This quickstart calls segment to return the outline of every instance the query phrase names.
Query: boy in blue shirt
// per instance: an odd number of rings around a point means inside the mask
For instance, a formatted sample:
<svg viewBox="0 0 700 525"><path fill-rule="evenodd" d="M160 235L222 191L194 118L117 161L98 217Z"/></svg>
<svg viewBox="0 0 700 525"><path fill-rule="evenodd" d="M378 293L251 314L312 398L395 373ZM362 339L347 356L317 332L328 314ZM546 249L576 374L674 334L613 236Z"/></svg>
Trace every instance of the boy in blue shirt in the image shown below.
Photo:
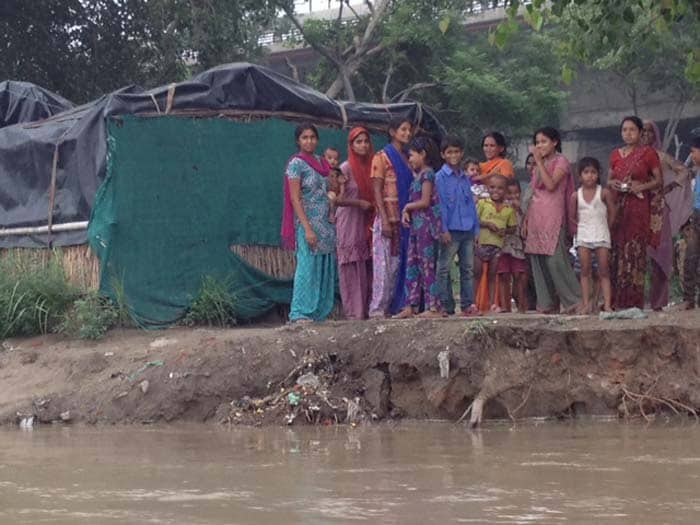
<svg viewBox="0 0 700 525"><path fill-rule="evenodd" d="M691 157L693 165L692 169L695 174L694 197L694 209L690 219L684 230L684 235L686 242L686 248L685 261L683 275L683 292L686 309L693 309L697 305L698 293L698 289L700 286L700 278L699 274L700 270L700 137L695 137L691 144Z"/></svg>
<svg viewBox="0 0 700 525"><path fill-rule="evenodd" d="M459 261L460 283L460 297L462 316L480 315L474 301L473 262L474 252L474 242L479 233L479 223L469 178L465 174L461 165L464 154L464 143L459 137L447 136L441 142L441 156L444 162L443 166L436 174L436 185L440 200L442 226L441 243L437 271L437 276L440 288L440 298L445 311L449 314L455 313L455 302L450 277L450 268L456 255Z"/></svg>

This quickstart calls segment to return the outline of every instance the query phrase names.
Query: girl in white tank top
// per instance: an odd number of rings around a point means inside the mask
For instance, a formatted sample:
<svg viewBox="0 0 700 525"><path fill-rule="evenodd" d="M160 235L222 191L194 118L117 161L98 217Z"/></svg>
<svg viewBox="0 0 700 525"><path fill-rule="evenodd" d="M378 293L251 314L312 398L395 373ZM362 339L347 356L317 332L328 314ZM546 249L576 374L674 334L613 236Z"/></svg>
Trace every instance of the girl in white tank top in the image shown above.
<svg viewBox="0 0 700 525"><path fill-rule="evenodd" d="M577 225L576 242L581 268L580 278L582 295L581 313L589 314L593 309L597 310L598 304L591 305L592 255L595 254L598 264L598 276L603 294L605 311L612 311L611 302L612 295L609 268L611 242L610 227L614 219L615 207L613 196L607 188L602 188L599 180L601 169L598 160L586 156L578 162L578 170L581 187L570 196L571 221Z"/></svg>

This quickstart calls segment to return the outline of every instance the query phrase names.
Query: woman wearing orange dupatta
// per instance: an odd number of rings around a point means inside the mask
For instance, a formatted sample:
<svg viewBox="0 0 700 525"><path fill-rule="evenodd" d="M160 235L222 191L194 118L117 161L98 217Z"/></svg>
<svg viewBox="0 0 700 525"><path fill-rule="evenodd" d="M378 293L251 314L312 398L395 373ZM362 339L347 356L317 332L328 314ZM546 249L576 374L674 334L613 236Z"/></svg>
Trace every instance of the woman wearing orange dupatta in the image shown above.
<svg viewBox="0 0 700 525"><path fill-rule="evenodd" d="M471 182L476 185L484 185L488 186L488 180L492 175L499 174L509 179L515 176L513 165L506 157L507 151L507 144L504 135L498 132L489 132L482 139L482 148L486 161L479 164L480 172L478 176L473 178ZM484 263L483 273L477 288L475 299L475 303L479 310L483 312L491 310L491 305L489 299L488 279L487 277L489 264L497 264L497 260L490 262ZM495 293L496 303L498 303L499 294L497 289Z"/></svg>
<svg viewBox="0 0 700 525"><path fill-rule="evenodd" d="M512 179L515 175L512 163L506 158L507 150L507 144L504 136L498 132L490 132L483 137L482 142L482 148L486 161L479 164L480 172L479 176L475 177L472 182L479 184L487 184L490 176L495 174L499 174Z"/></svg>
<svg viewBox="0 0 700 525"><path fill-rule="evenodd" d="M373 202L373 187L371 179L371 164L374 152L368 130L362 127L355 127L350 132L348 138L348 160L339 167L347 180L341 186L341 191L337 201L338 209L336 213L337 255L340 293L344 314L347 319L366 319L369 303L371 264L370 238L371 226L374 219Z"/></svg>
<svg viewBox="0 0 700 525"><path fill-rule="evenodd" d="M635 116L624 117L620 128L624 146L613 151L610 157L610 171L608 185L615 192L618 209L617 216L611 230L612 241L611 278L613 290L613 304L615 308L644 307L644 292L648 246L658 247L663 223L663 210L664 202L662 188L663 181L659 158L655 150L641 142L643 127L642 120Z"/></svg>

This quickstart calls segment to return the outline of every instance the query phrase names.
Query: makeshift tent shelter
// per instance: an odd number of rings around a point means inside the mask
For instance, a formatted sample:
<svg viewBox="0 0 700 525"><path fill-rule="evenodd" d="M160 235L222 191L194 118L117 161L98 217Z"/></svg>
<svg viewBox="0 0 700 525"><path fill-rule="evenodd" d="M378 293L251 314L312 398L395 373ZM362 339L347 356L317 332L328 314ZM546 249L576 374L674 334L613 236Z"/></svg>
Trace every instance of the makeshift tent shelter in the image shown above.
<svg viewBox="0 0 700 525"><path fill-rule="evenodd" d="M113 295L115 286L124 292L134 317L143 325L160 325L174 321L185 311L205 274L230 281L243 319L257 316L278 303L290 301L289 256L278 253L283 167L294 148L292 131L296 121L309 120L321 127L321 145L333 144L344 151L346 128L360 124L382 132L391 116L404 115L432 135L441 136L443 129L431 112L417 103L382 105L339 102L264 67L243 63L217 67L182 83L144 91L131 87L35 125L13 126L0 131L0 187L7 188L0 197L3 216L0 246L66 246L86 242L85 224L90 219L89 239L101 262L100 289Z"/></svg>
<svg viewBox="0 0 700 525"><path fill-rule="evenodd" d="M73 103L50 91L29 82L13 81L0 81L0 128L19 123L41 120L74 107Z"/></svg>

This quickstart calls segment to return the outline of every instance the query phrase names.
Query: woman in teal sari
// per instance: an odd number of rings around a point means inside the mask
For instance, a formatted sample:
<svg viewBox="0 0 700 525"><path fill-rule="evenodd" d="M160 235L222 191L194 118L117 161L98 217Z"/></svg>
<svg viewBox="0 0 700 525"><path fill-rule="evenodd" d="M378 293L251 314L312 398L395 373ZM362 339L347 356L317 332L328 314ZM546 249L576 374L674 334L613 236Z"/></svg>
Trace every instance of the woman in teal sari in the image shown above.
<svg viewBox="0 0 700 525"><path fill-rule="evenodd" d="M329 167L324 160L314 154L319 140L317 128L311 124L300 124L295 131L295 140L300 150L288 162L285 175L285 205L282 224L282 240L285 247L296 250L296 266L290 315L290 322L324 321L334 308L337 273L335 249L336 239L335 225L329 222L328 175Z"/></svg>

